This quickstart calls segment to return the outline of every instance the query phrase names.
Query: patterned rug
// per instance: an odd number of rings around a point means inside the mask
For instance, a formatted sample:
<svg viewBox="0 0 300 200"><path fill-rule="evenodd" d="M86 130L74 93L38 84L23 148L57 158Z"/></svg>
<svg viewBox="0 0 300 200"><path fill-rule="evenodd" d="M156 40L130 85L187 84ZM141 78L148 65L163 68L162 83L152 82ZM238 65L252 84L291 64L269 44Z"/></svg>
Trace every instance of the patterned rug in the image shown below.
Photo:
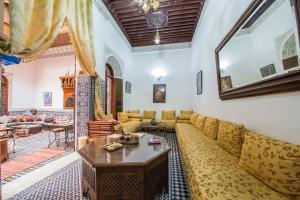
<svg viewBox="0 0 300 200"><path fill-rule="evenodd" d="M61 155L65 153L66 152L62 150L52 149L43 149L39 151L22 156L17 159L4 162L1 166L1 180L4 180L23 171L41 163L54 157Z"/></svg>
<svg viewBox="0 0 300 200"><path fill-rule="evenodd" d="M49 143L48 133L47 131L25 137L20 137L16 139L15 149L15 153L12 152L13 142L10 138L9 143L9 160L13 160L17 159L22 156L27 154L35 152L40 150L43 148L47 148ZM54 136L51 135L51 139L53 139ZM54 143L53 147L55 145Z"/></svg>
<svg viewBox="0 0 300 200"><path fill-rule="evenodd" d="M61 169L39 182L31 186L25 190L9 199L14 200L33 200L68 199L77 200L82 199L81 192L81 159L75 161L67 166ZM166 138L170 145L172 149L171 153L169 155L169 174L170 178L169 189L168 193L160 194L157 195L156 200L165 200L169 199L176 200L189 200L189 195L187 183L185 173L183 169L181 155L178 146L175 133L168 133L161 135ZM82 198L86 200L86 197Z"/></svg>
<svg viewBox="0 0 300 200"><path fill-rule="evenodd" d="M13 160L17 160L21 157L25 155L27 155L40 151L41 149L48 148L49 140L47 131L43 131L43 132L25 137L20 137L16 138L15 148L15 152L12 151L13 143L12 139L9 140L9 161L4 162L1 166L5 163ZM21 176L47 164L61 157L62 156L66 155L71 152L64 152L64 154L61 154L57 156L52 157L28 168L4 179L1 178L1 185L5 184ZM50 148L54 148L53 149L57 148L55 143L53 143ZM51 140L53 140L54 136L50 135ZM2 175L4 175L3 170L2 168Z"/></svg>

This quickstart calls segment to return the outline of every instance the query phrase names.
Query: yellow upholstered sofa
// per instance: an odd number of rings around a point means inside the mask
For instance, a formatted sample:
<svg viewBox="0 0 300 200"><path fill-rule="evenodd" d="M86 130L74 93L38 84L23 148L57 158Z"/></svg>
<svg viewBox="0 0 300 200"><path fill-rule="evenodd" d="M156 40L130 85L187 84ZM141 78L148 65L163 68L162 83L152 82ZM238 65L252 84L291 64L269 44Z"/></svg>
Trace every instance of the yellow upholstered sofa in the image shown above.
<svg viewBox="0 0 300 200"><path fill-rule="evenodd" d="M139 117L134 113L132 113L136 115L131 117L128 116L131 116L130 113L122 112L120 112L116 115L118 115L118 120L121 123L115 126L114 125L114 129L116 133L123 133L121 132L128 133L136 132L140 131L140 126L142 122L141 119L141 117Z"/></svg>
<svg viewBox="0 0 300 200"><path fill-rule="evenodd" d="M167 131L173 131L175 130L176 118L176 112L175 110L173 111L162 111L162 119L159 121L166 124L166 127Z"/></svg>
<svg viewBox="0 0 300 200"><path fill-rule="evenodd" d="M277 141L267 137L254 133L247 132L243 126L193 113L188 123L176 123L176 134L184 163L184 167L187 174L191 197L192 200L226 200L273 200L300 199L300 146Z"/></svg>

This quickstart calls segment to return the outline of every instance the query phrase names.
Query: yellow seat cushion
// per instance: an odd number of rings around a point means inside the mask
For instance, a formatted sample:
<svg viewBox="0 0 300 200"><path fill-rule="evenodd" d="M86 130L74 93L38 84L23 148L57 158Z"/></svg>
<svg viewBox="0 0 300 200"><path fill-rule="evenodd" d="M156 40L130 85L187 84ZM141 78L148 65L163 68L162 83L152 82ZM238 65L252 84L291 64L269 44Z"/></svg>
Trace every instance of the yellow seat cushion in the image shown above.
<svg viewBox="0 0 300 200"><path fill-rule="evenodd" d="M182 114L178 115L177 119L184 120L190 120L191 114Z"/></svg>
<svg viewBox="0 0 300 200"><path fill-rule="evenodd" d="M243 125L237 125L230 122L224 121L220 121L219 125L217 141L219 145L220 146L233 155L237 157L240 157L243 141L244 134L245 130Z"/></svg>
<svg viewBox="0 0 300 200"><path fill-rule="evenodd" d="M155 118L156 114L156 111L144 111L143 118L146 119L155 119L156 117Z"/></svg>
<svg viewBox="0 0 300 200"><path fill-rule="evenodd" d="M195 125L196 120L199 114L194 112L191 116L190 119L191 124L194 125Z"/></svg>
<svg viewBox="0 0 300 200"><path fill-rule="evenodd" d="M289 200L293 198L291 195L286 195L278 192L269 187L244 170L238 163L239 159L226 151L218 145L216 140L210 138L205 136L197 128L190 124L176 123L176 133L184 164L184 166L187 176L191 199L196 200Z"/></svg>
<svg viewBox="0 0 300 200"><path fill-rule="evenodd" d="M152 119L142 119L143 124L144 123L148 123L151 122Z"/></svg>
<svg viewBox="0 0 300 200"><path fill-rule="evenodd" d="M138 110L129 110L128 113L139 114L140 114L140 111Z"/></svg>
<svg viewBox="0 0 300 200"><path fill-rule="evenodd" d="M139 117L140 118L129 118L128 121L141 121L143 120Z"/></svg>
<svg viewBox="0 0 300 200"><path fill-rule="evenodd" d="M193 110L189 111L181 111L181 114L190 114L190 116L193 112Z"/></svg>
<svg viewBox="0 0 300 200"><path fill-rule="evenodd" d="M190 120L181 119L177 119L176 123L188 123L189 125L190 121Z"/></svg>
<svg viewBox="0 0 300 200"><path fill-rule="evenodd" d="M126 133L131 133L138 132L140 131L140 127L141 123L140 121L129 121L125 123L120 124L122 125L123 132Z"/></svg>
<svg viewBox="0 0 300 200"><path fill-rule="evenodd" d="M203 128L203 134L204 134L208 137L213 138L211 139L216 139L217 137L218 131L218 127L219 123L218 119L207 117L206 116L205 122Z"/></svg>
<svg viewBox="0 0 300 200"><path fill-rule="evenodd" d="M175 120L176 118L176 111L162 111L162 120Z"/></svg>
<svg viewBox="0 0 300 200"><path fill-rule="evenodd" d="M245 140L243 146L240 160L239 164L247 171L251 174L256 177L267 185L280 192L287 194L296 195L300 195L300 145L295 145L272 139L271 138L253 133L247 133L245 136Z"/></svg>
<svg viewBox="0 0 300 200"><path fill-rule="evenodd" d="M166 129L169 130L175 130L175 128L176 120L161 120L159 121L166 124Z"/></svg>
<svg viewBox="0 0 300 200"><path fill-rule="evenodd" d="M122 123L128 122L128 117L127 113L123 112L119 112L117 115L118 117L118 121L120 121Z"/></svg>
<svg viewBox="0 0 300 200"><path fill-rule="evenodd" d="M195 125L195 127L202 131L203 131L204 125L205 125L205 121L207 117L205 116L199 115L196 120Z"/></svg>

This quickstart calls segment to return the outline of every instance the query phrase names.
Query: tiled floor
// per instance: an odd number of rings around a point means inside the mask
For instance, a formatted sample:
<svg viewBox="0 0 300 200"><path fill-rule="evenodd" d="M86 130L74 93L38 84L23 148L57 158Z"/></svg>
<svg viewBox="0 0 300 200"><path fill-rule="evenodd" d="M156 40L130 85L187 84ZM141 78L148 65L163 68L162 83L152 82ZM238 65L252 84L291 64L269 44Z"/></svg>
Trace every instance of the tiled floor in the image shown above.
<svg viewBox="0 0 300 200"><path fill-rule="evenodd" d="M66 166L46 175L49 175L36 183L31 182L31 186L24 190L19 192L12 197L12 194L4 196L4 200L8 198L13 200L22 199L34 200L61 199L82 199L81 194L81 160L77 154L77 158L72 155L78 153L74 153L69 157L73 156L73 161L68 164L62 161ZM169 194L158 194L156 198L158 200L172 199L177 200L182 200L189 199L189 195L187 183L184 171L183 169L181 155L179 151L177 142L176 137L174 133L167 133L165 136L171 146L172 150L170 154L169 165L170 175L169 182L170 180L169 189ZM57 164L59 160L53 162L53 164ZM52 163L44 167L51 167ZM12 187L14 185L9 185ZM41 168L39 171L43 169ZM22 181L26 181L25 179Z"/></svg>

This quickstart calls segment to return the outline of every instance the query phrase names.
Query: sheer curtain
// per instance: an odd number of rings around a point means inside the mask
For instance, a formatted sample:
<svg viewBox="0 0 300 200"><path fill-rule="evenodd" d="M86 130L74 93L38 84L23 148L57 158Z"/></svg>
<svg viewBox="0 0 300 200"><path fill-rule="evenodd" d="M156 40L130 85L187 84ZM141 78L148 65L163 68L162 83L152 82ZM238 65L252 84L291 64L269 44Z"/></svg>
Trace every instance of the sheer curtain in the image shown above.
<svg viewBox="0 0 300 200"><path fill-rule="evenodd" d="M75 51L81 67L85 73L95 78L95 115L96 119L105 118L101 105L100 81L95 68L95 55L93 35L92 16L92 4L91 0L28 0L24 1L16 0L11 0L10 5L11 52L11 54L19 55L25 62L33 59L47 50L52 44L58 35L65 21L67 21L69 28L69 35L71 39L72 45Z"/></svg>

